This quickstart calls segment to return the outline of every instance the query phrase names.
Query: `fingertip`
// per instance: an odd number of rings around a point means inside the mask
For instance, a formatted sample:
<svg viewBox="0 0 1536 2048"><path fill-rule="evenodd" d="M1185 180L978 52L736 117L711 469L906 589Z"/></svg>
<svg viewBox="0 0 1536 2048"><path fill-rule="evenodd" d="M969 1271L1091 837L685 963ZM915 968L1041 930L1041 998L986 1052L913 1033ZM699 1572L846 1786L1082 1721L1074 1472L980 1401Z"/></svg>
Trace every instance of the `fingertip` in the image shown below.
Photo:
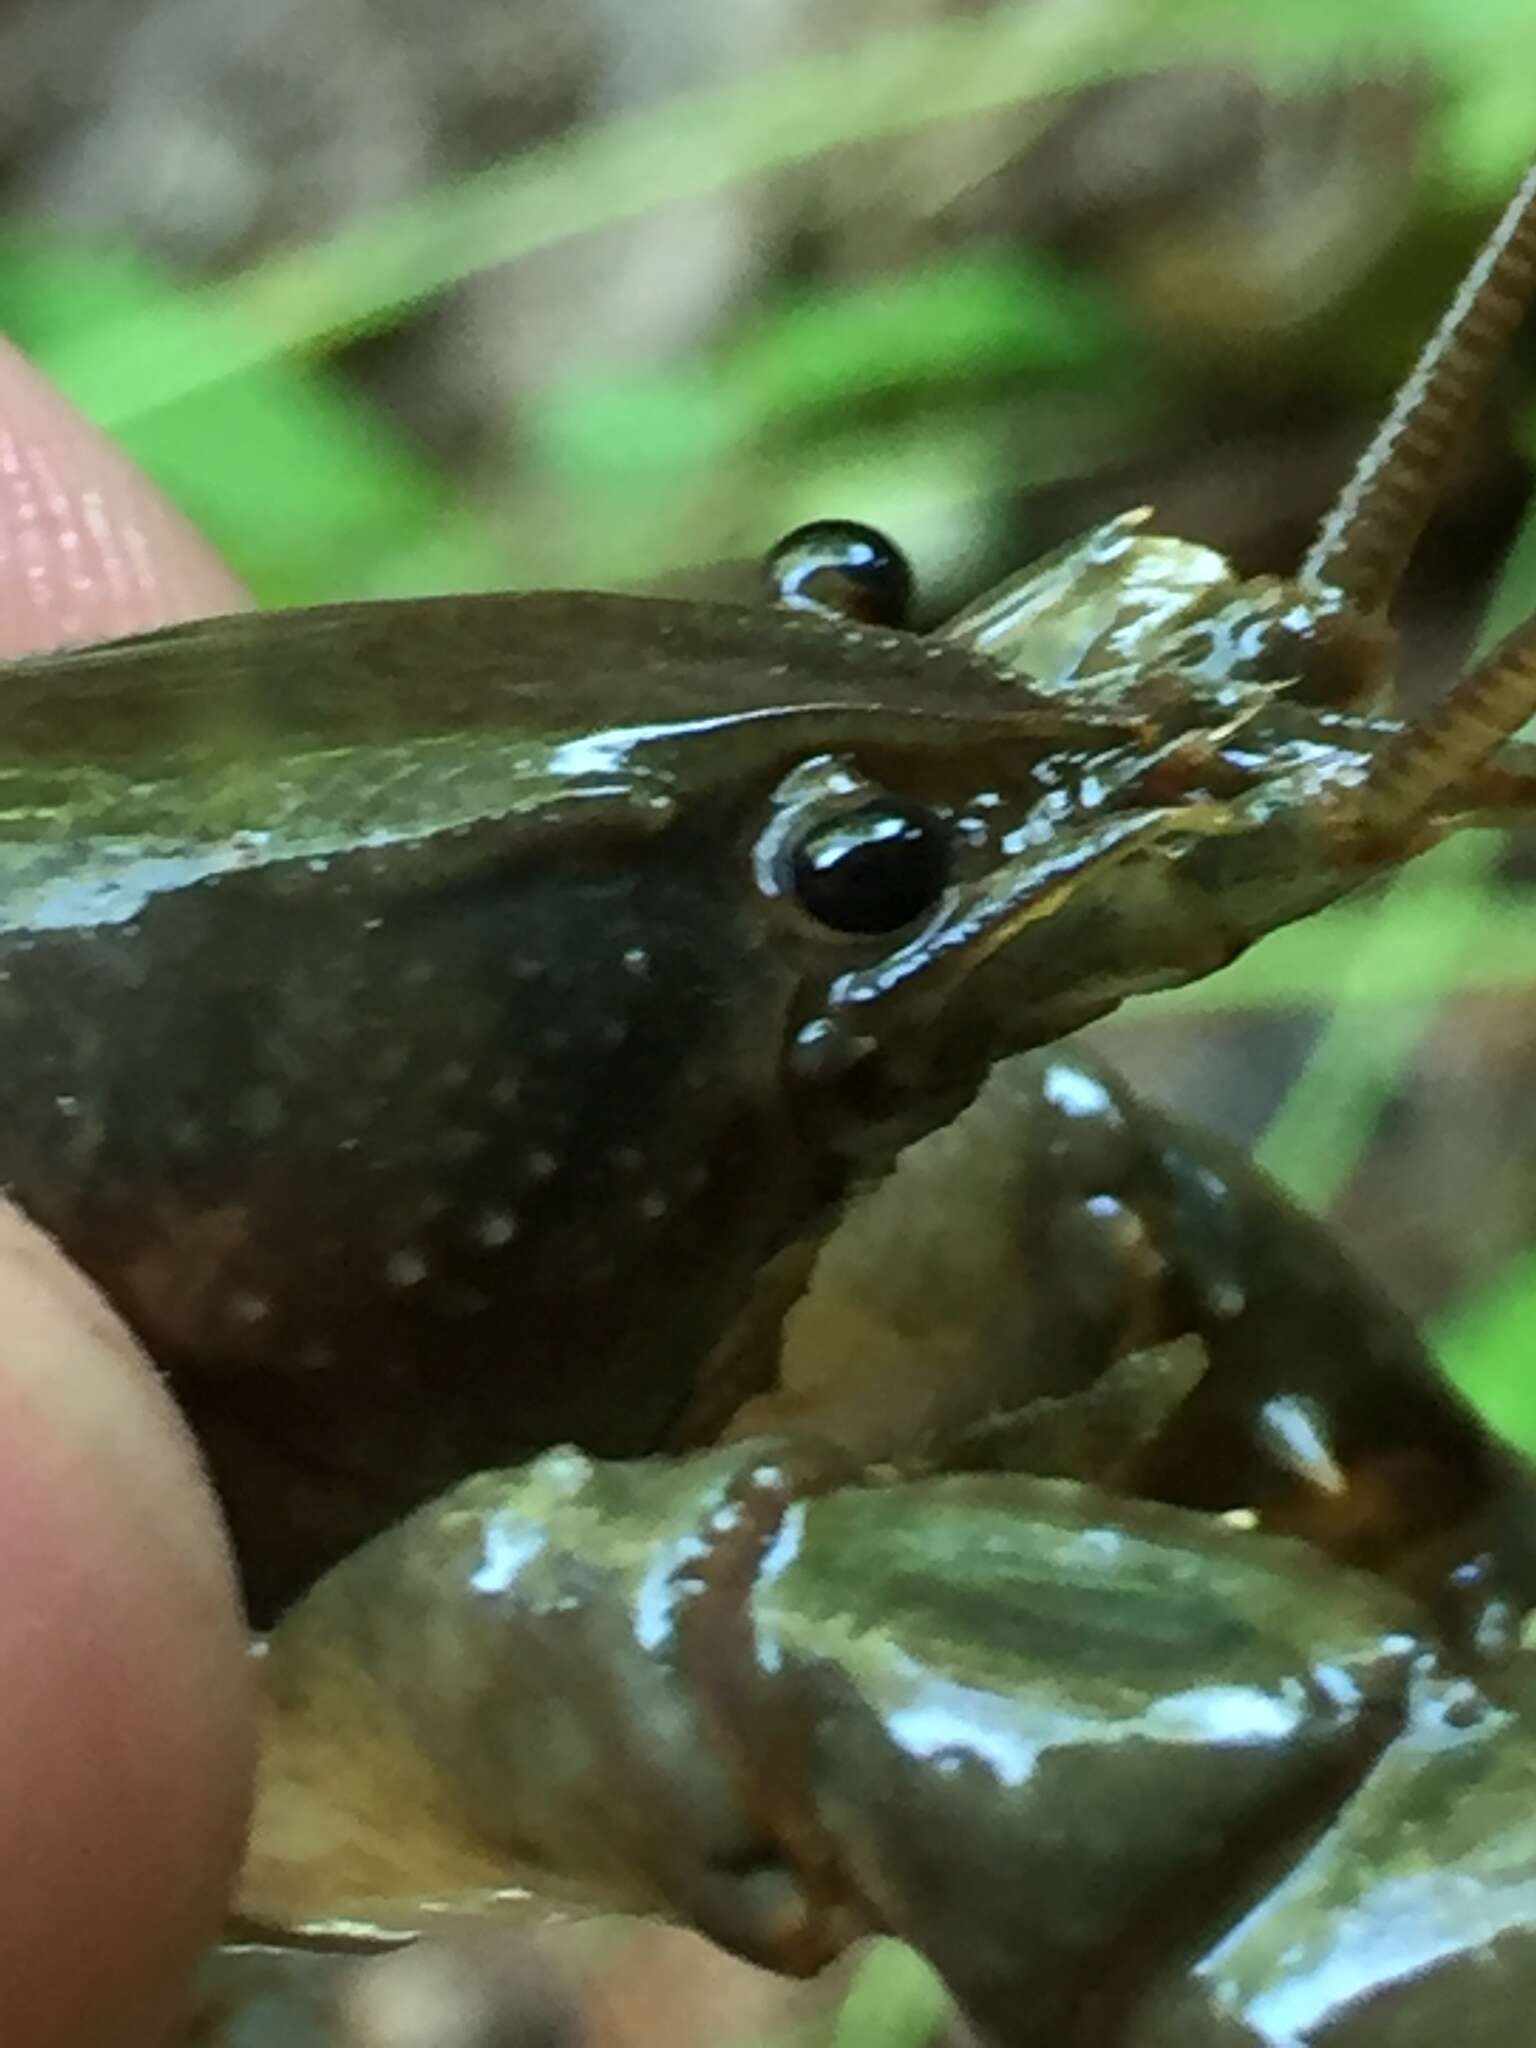
<svg viewBox="0 0 1536 2048"><path fill-rule="evenodd" d="M250 1772L252 1703L243 1627L218 1516L181 1422L121 1324L37 1232L13 1215L0 1213L0 1664L0 1814L0 1984L4 1984L8 2036L36 2048L94 2048L101 2042L157 2038L201 1949L216 1936L243 1839Z"/></svg>
<svg viewBox="0 0 1536 2048"><path fill-rule="evenodd" d="M0 338L0 657L129 634L184 619L244 608L250 600L240 583L173 505L10 344Z"/></svg>
<svg viewBox="0 0 1536 2048"><path fill-rule="evenodd" d="M252 1771L254 1706L244 1627L222 1525L187 1431L147 1362L108 1305L35 1229L0 1209L0 1797L0 1999L4 2039L33 2048L86 2048L160 2040L200 1953L217 1934L243 1842ZM169 502L13 348L0 341L0 657L138 631L247 604L244 589Z"/></svg>

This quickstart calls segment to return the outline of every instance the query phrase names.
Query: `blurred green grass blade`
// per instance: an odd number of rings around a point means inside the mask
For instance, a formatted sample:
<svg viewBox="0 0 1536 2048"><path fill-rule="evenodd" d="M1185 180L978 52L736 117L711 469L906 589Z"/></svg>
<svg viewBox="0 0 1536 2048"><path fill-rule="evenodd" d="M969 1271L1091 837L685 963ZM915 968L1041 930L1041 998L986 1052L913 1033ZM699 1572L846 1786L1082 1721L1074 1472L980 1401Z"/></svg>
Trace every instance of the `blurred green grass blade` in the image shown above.
<svg viewBox="0 0 1536 2048"><path fill-rule="evenodd" d="M1340 1195L1356 1169L1384 1110L1410 1064L1425 1024L1425 1011L1406 1010L1396 1016L1374 1016L1370 1029L1361 1029L1357 1005L1374 985L1390 984L1399 962L1417 947L1419 962L1453 989L1465 975L1471 930L1484 909L1501 843L1497 835L1478 832L1457 837L1393 878L1379 897L1355 958L1347 964L1335 992L1333 1010L1306 1064L1257 1148L1257 1162L1304 1202L1324 1210ZM1536 604L1536 547L1530 518L1499 574L1478 634L1477 651L1483 651ZM1425 905L1442 913L1425 923Z"/></svg>
<svg viewBox="0 0 1536 2048"><path fill-rule="evenodd" d="M1157 395L1142 365L1132 370L1125 329L1106 299L1035 256L980 252L838 288L789 296L718 347L676 368L580 377L547 393L526 431L551 473L581 484L611 480L651 493L673 480L709 470L737 450L779 432L836 433L850 406L942 388L950 399L992 379L1079 385L1092 378L1096 402L1108 403L1115 387L1146 382L1141 402L1150 411Z"/></svg>
<svg viewBox="0 0 1536 2048"><path fill-rule="evenodd" d="M638 517L637 506L712 470L732 456L740 441L721 385L702 366L575 379L541 394L539 406L525 425L526 444L538 465L568 489L596 488L624 494L619 516L631 524ZM643 532L632 536L643 544Z"/></svg>
<svg viewBox="0 0 1536 2048"><path fill-rule="evenodd" d="M1118 362L1123 376L1133 375L1126 332L1105 296L1080 283L1038 254L975 251L921 268L786 303L748 332L720 367L733 412L745 428L758 431L817 408L837 409L853 391L861 396L946 382L1070 374L1079 378Z"/></svg>
<svg viewBox="0 0 1536 2048"><path fill-rule="evenodd" d="M576 131L349 225L330 238L274 257L197 295L207 321L198 349L166 350L152 314L127 310L70 339L52 367L93 418L110 428L293 352L308 352L380 328L416 303L480 271L860 142L891 138L946 121L1009 109L1015 150L1070 88L1213 54L1270 70L1326 71L1331 65L1385 56L1394 76L1419 60L1460 83L1451 105L1469 119L1490 93L1524 80L1519 51L1536 60L1536 12L1508 0L1469 12L1421 0L1380 17L1310 0L1271 10L1235 10L1217 0L1076 0L1074 7L1000 6L975 17L942 18L877 36Z"/></svg>
<svg viewBox="0 0 1536 2048"><path fill-rule="evenodd" d="M1525 892L1469 894L1448 851L1425 862L1430 872L1393 902L1390 922L1384 922L1375 903L1347 904L1277 932L1220 975L1139 1002L1137 1018L1154 1019L1160 1014L1208 1014L1255 1009L1339 1007L1341 1031L1369 1033L1374 1040L1387 1027L1380 1010L1411 1005L1410 1029L1417 1033L1423 1009L1469 989L1491 991L1521 989L1536 981L1536 905ZM1337 1166L1313 1167L1306 1156L1279 1160L1289 1185L1315 1171L1331 1186ZM1298 1126L1310 1151L1313 1129L1326 1130L1333 1120L1320 1106Z"/></svg>
<svg viewBox="0 0 1536 2048"><path fill-rule="evenodd" d="M1401 962L1410 960L1447 994L1464 983L1469 926L1500 843L1494 835L1476 834L1451 841L1387 887L1362 925L1353 954L1343 961L1328 998L1332 1010L1315 1046L1256 1150L1257 1163L1308 1205L1324 1212L1340 1195L1360 1163L1380 1115L1396 1091L1425 1027L1425 1007L1373 1008L1367 1024L1360 1005L1379 988L1390 985Z"/></svg>
<svg viewBox="0 0 1536 2048"><path fill-rule="evenodd" d="M1496 1279L1443 1320L1431 1335L1435 1350L1453 1380L1472 1399L1496 1429L1530 1455L1536 1456L1536 1251L1515 1258Z"/></svg>
<svg viewBox="0 0 1536 2048"><path fill-rule="evenodd" d="M1443 0L1397 0L1382 9L1348 9L1331 0L1287 0L1267 8L1232 8L1227 0L1201 0L1201 4L1174 8L1187 32L1201 25L1214 44L1272 66L1299 64L1309 67L1348 60L1357 73L1373 70L1372 60L1401 70L1417 58L1454 72L1484 77L1536 49L1536 18L1526 0L1477 0L1476 7L1448 8Z"/></svg>
<svg viewBox="0 0 1536 2048"><path fill-rule="evenodd" d="M1213 54L1272 67L1322 69L1363 52L1389 51L1394 74L1418 59L1453 61L1481 79L1507 74L1521 23L1513 15L1501 46L1475 13L1457 9L1453 35L1426 0L1382 20L1312 0L1304 10L1236 10L1212 0L1076 0L1072 7L1005 6L898 29L591 126L356 223L325 241L273 258L202 295L205 309L218 317L217 346L181 359L162 349L152 321L126 318L76 342L68 364L70 382L94 417L111 426L291 351L307 351L379 328L408 307L477 272L851 145L898 136L943 122L1008 109L1014 150L1048 117L1058 96L1075 87Z"/></svg>
<svg viewBox="0 0 1536 2048"><path fill-rule="evenodd" d="M1442 1321L1433 1334L1434 1345L1449 1373L1503 1435L1529 1455L1536 1456L1536 1252L1514 1258L1503 1270ZM1502 636L1529 614L1536 591L1536 512L1528 515L1507 557L1485 623L1484 644ZM1527 414L1522 437L1527 455L1536 454L1536 414ZM1536 977L1514 965L1511 980L1536 984Z"/></svg>
<svg viewBox="0 0 1536 2048"><path fill-rule="evenodd" d="M1081 0L1072 9L1017 7L895 31L583 129L345 228L330 239L269 260L202 295L207 310L222 317L218 348L185 362L166 356L151 321L126 319L78 342L69 365L74 390L88 391L91 415L106 424L179 400L192 391L271 359L377 329L407 307L470 275L596 229L614 226L678 201L704 196L834 149L1004 107L1016 109L1015 142L1066 88L1131 68L1147 34L1167 12L1156 0Z"/></svg>
<svg viewBox="0 0 1536 2048"><path fill-rule="evenodd" d="M1529 616L1536 605L1536 503L1532 504L1500 567L1483 622L1479 645L1488 648ZM1517 422L1516 443L1528 463L1536 469L1536 408L1526 407Z"/></svg>
<svg viewBox="0 0 1536 2048"><path fill-rule="evenodd" d="M7 230L0 238L0 312L9 335L89 414L93 395L77 378L78 338L137 320L153 327L164 358L193 369L190 394L156 410L131 412L116 422L116 438L204 532L266 603L305 603L348 592L377 595L390 587L390 564L397 588L422 588L418 570L430 560L442 588L502 580L495 552L462 514L432 470L369 409L316 370L296 362L271 363L212 389L195 375L197 364L221 358L216 326L196 297L172 284L154 266L127 252Z"/></svg>

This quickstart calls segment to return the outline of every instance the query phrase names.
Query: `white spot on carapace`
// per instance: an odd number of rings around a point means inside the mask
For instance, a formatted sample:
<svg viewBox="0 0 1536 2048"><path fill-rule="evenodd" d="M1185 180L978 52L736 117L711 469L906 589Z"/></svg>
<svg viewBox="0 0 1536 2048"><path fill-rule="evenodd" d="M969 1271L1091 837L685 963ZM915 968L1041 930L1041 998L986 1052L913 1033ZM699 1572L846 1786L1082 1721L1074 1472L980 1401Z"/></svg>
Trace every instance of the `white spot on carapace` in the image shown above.
<svg viewBox="0 0 1536 2048"><path fill-rule="evenodd" d="M485 1134L473 1129L457 1127L447 1129L440 1134L437 1147L439 1156L449 1161L461 1161L472 1157L485 1148L489 1141Z"/></svg>
<svg viewBox="0 0 1536 2048"><path fill-rule="evenodd" d="M481 1560L468 1579L473 1592L492 1596L510 1591L524 1567L538 1557L545 1546L546 1538L542 1530L505 1517L489 1522L484 1531Z"/></svg>
<svg viewBox="0 0 1536 2048"><path fill-rule="evenodd" d="M487 1097L494 1107L503 1109L513 1107L520 1099L522 1083L516 1076L503 1075L491 1084Z"/></svg>
<svg viewBox="0 0 1536 2048"><path fill-rule="evenodd" d="M1212 1282L1204 1291L1205 1305L1211 1314L1222 1319L1232 1320L1243 1314L1247 1306L1247 1293L1241 1284L1230 1278Z"/></svg>
<svg viewBox="0 0 1536 2048"><path fill-rule="evenodd" d="M253 1138L261 1138L273 1135L281 1125L283 1108L282 1097L277 1088L258 1086L245 1092L236 1102L234 1122L245 1134Z"/></svg>
<svg viewBox="0 0 1536 2048"><path fill-rule="evenodd" d="M1101 1116L1114 1109L1113 1100L1108 1091L1097 1079L1079 1069L1063 1063L1052 1063L1048 1068L1041 1089L1048 1102L1069 1116L1083 1118Z"/></svg>
<svg viewBox="0 0 1536 2048"><path fill-rule="evenodd" d="M610 1155L612 1165L620 1171L631 1172L639 1170L643 1163L643 1155L639 1149L627 1145L615 1148Z"/></svg>
<svg viewBox="0 0 1536 2048"><path fill-rule="evenodd" d="M535 1181L547 1181L553 1178L557 1172L559 1163L555 1155L545 1149L536 1148L527 1154L524 1162L525 1170L529 1178Z"/></svg>
<svg viewBox="0 0 1536 2048"><path fill-rule="evenodd" d="M257 1324L267 1319L271 1312L271 1303L268 1298L254 1293L242 1292L234 1294L230 1303L231 1312L236 1320L247 1325Z"/></svg>
<svg viewBox="0 0 1536 2048"><path fill-rule="evenodd" d="M468 1063L456 1060L447 1062L442 1068L440 1078L445 1087L462 1087L471 1079L472 1070Z"/></svg>
<svg viewBox="0 0 1536 2048"><path fill-rule="evenodd" d="M312 1340L303 1344L297 1351L297 1362L305 1370L318 1371L331 1369L335 1362L335 1350L330 1344L317 1340Z"/></svg>
<svg viewBox="0 0 1536 2048"><path fill-rule="evenodd" d="M418 1285L428 1276L428 1262L418 1249L403 1247L391 1253L385 1263L385 1278L388 1285L395 1289L404 1290Z"/></svg>
<svg viewBox="0 0 1536 2048"><path fill-rule="evenodd" d="M1253 1684L1212 1684L1170 1693L1148 1702L1140 1723L1155 1738L1165 1736L1180 1740L1190 1747L1248 1748L1293 1740L1304 1710L1301 1700L1283 1689L1277 1698ZM1326 1689L1325 1667L1320 1666L1311 1674L1320 1689ZM1358 1687L1346 1680L1349 1693L1358 1700Z"/></svg>
<svg viewBox="0 0 1536 2048"><path fill-rule="evenodd" d="M511 1211L492 1208L481 1213L475 1220L472 1233L476 1241L485 1248L495 1249L509 1244L518 1232L518 1219Z"/></svg>
<svg viewBox="0 0 1536 2048"><path fill-rule="evenodd" d="M600 1043L607 1049L616 1050L624 1044L629 1032L629 1026L626 1020L617 1017L605 1023L598 1034Z"/></svg>
<svg viewBox="0 0 1536 2048"><path fill-rule="evenodd" d="M626 972L638 979L645 979L651 972L651 959L647 949L640 946L633 946L626 949L622 956L622 964Z"/></svg>
<svg viewBox="0 0 1536 2048"><path fill-rule="evenodd" d="M643 1219L649 1221L658 1221L667 1214L670 1205L667 1196L659 1190L652 1189L640 1199L639 1210Z"/></svg>
<svg viewBox="0 0 1536 2048"><path fill-rule="evenodd" d="M98 1117L83 1115L72 1123L65 1140L63 1156L72 1171L83 1172L93 1168L105 1138L104 1128Z"/></svg>
<svg viewBox="0 0 1536 2048"><path fill-rule="evenodd" d="M463 1287L459 1287L452 1290L442 1305L445 1313L457 1319L468 1320L485 1314L492 1305L492 1297L480 1290Z"/></svg>
<svg viewBox="0 0 1536 2048"><path fill-rule="evenodd" d="M540 1033L540 1042L545 1049L552 1052L564 1051L569 1042L569 1033L562 1027L548 1027Z"/></svg>

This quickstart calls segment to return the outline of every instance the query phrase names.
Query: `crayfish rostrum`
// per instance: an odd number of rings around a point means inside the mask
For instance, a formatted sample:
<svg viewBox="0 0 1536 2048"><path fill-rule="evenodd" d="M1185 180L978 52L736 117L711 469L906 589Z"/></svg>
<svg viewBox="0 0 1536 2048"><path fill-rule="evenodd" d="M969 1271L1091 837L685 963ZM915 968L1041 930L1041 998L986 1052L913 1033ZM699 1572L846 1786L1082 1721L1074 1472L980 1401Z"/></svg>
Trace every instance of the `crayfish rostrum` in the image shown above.
<svg viewBox="0 0 1536 2048"><path fill-rule="evenodd" d="M240 1913L269 1945L401 1939L442 1909L658 1911L783 1968L811 1969L862 1930L898 1932L928 1954L987 2039L1118 2044L1516 2042L1536 1983L1536 1765L1526 1620L1536 1596L1532 1479L1440 1382L1412 1334L1281 1199L1056 1041L1138 993L1190 980L1452 832L1536 807L1536 761L1512 738L1536 705L1536 624L1521 626L1414 721L1393 714L1388 606L1467 420L1536 287L1536 173L1505 215L1294 579L1242 579L1213 551L1118 517L922 637L906 629L900 563L857 528L804 530L771 558L776 603L755 608L583 594L470 597L216 620L9 669L0 876L0 1175L115 1300L169 1372L208 1451L263 1622L311 1585L270 1638L264 1780Z"/></svg>

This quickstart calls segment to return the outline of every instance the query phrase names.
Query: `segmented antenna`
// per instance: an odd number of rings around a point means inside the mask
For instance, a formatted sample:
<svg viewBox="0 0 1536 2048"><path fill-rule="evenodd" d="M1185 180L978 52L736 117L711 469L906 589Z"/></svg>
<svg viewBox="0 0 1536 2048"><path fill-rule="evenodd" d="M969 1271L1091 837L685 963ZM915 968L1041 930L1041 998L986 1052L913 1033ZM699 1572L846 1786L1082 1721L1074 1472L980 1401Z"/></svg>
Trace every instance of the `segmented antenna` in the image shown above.
<svg viewBox="0 0 1536 2048"><path fill-rule="evenodd" d="M1536 712L1536 616L1516 627L1410 730L1401 733L1375 758L1356 792L1355 826L1369 842L1393 842L1411 834L1433 811L1439 799L1485 761Z"/></svg>
<svg viewBox="0 0 1536 2048"><path fill-rule="evenodd" d="M1536 288L1536 164L1532 165L1325 521L1300 571L1303 583L1330 585L1344 592L1361 612L1383 611L1390 602L1452 460Z"/></svg>

